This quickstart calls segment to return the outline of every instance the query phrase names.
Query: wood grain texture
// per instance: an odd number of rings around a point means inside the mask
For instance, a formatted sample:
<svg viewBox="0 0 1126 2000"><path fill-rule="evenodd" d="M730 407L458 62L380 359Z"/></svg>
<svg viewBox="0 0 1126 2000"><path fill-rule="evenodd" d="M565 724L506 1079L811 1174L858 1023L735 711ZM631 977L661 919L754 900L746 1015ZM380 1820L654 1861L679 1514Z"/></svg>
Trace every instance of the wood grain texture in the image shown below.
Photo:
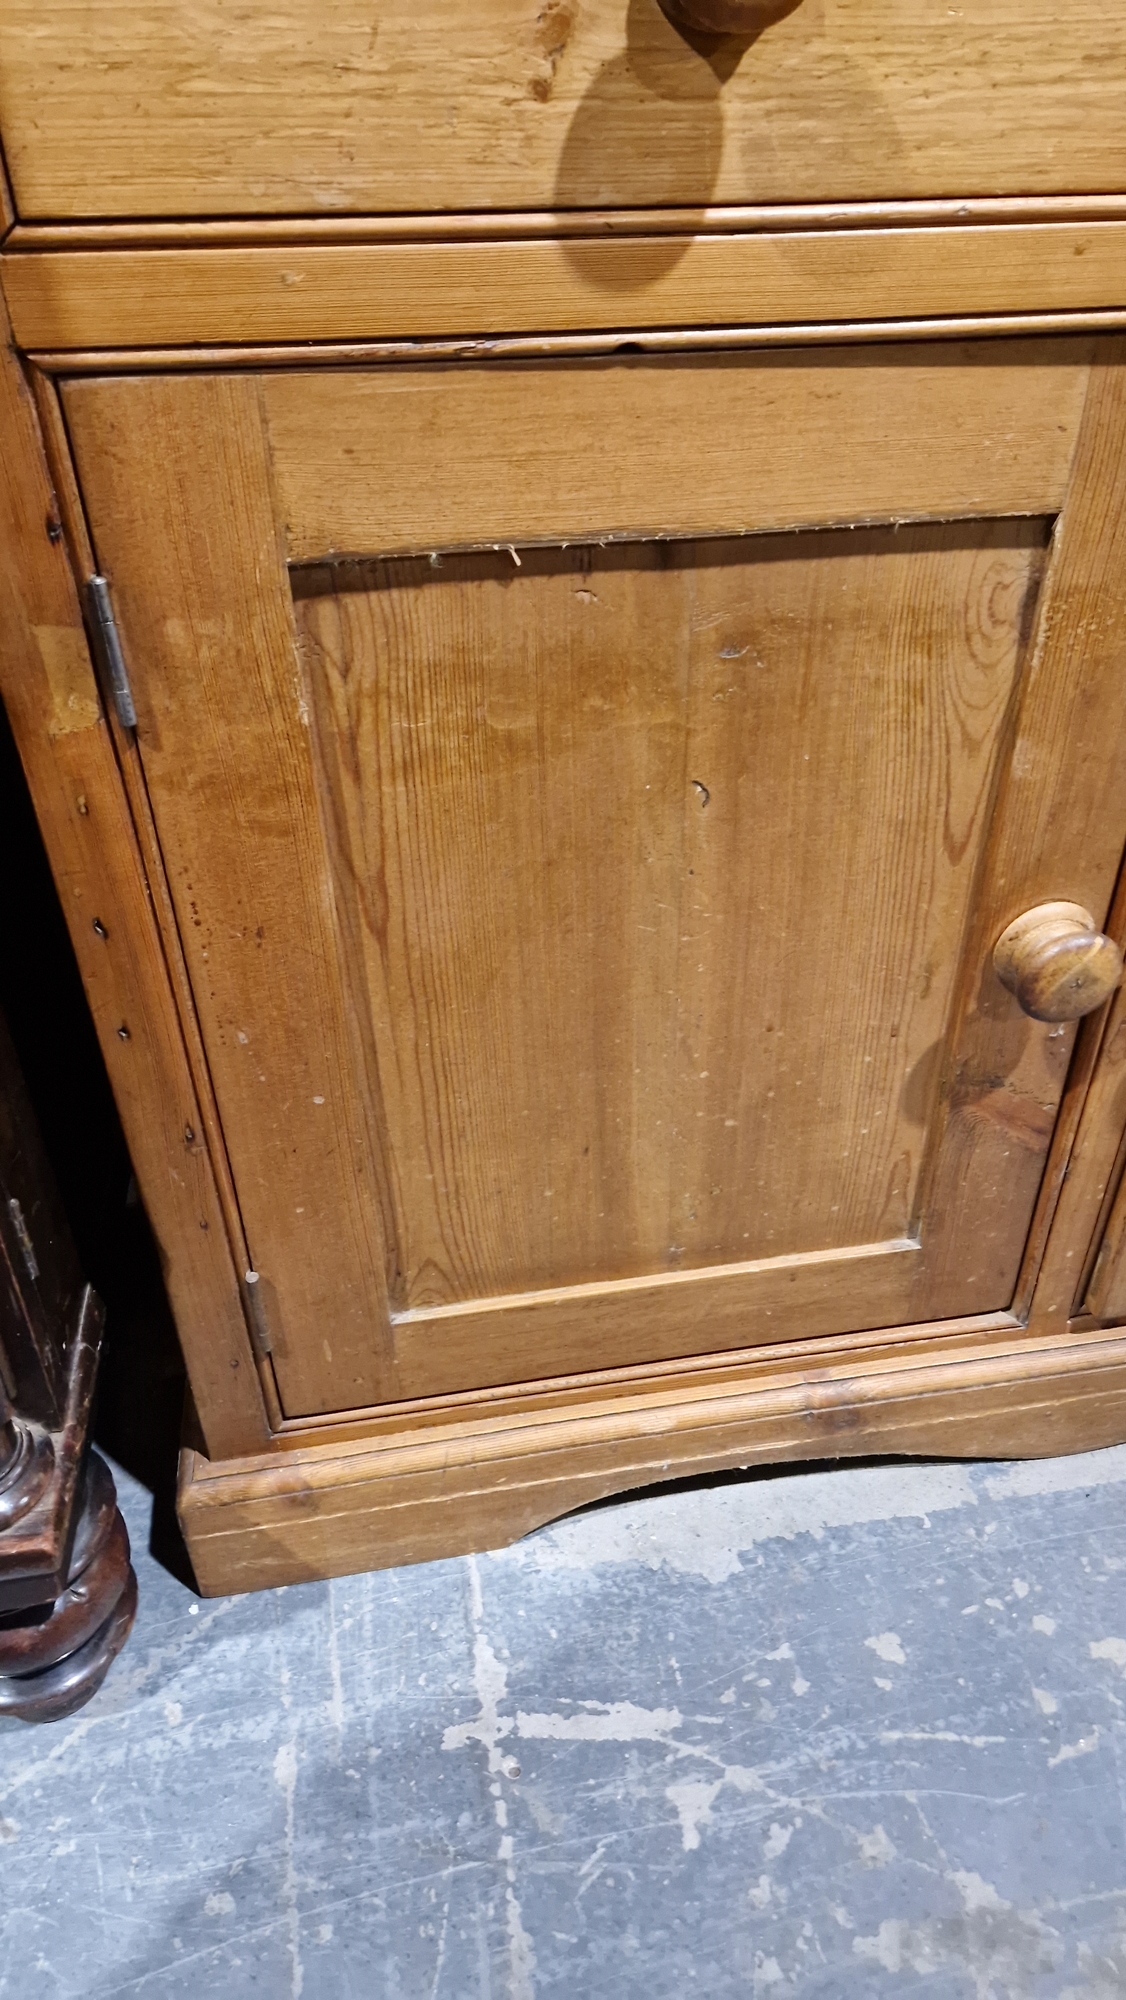
<svg viewBox="0 0 1126 2000"><path fill-rule="evenodd" d="M272 216L260 213L240 217L15 223L5 243L10 251L175 248L242 248L273 244L290 245L404 242L508 241L517 239L710 235L950 225L962 229L985 223L1126 221L1126 194L1112 193L921 199L900 201L750 204L542 210Z"/></svg>
<svg viewBox="0 0 1126 2000"><path fill-rule="evenodd" d="M621 333L584 333L481 338L322 342L304 344L110 349L36 350L29 357L35 372L45 378L93 374L291 370L299 362L309 371L320 368L468 362L624 357ZM975 342L1121 332L1126 326L1126 309L1093 312L1016 314L871 321L805 322L798 326L745 326L635 330L627 341L629 354L672 355L865 345L870 348L907 343Z"/></svg>
<svg viewBox="0 0 1126 2000"><path fill-rule="evenodd" d="M1003 765L995 826L966 955L967 978L944 1087L944 1120L959 1137L953 1145L946 1130L926 1199L937 1213L962 1216L980 1255L986 1255L991 1229L1003 1230L1007 1203L1022 1205L1041 1173L1076 1031L1066 1026L1017 1028L1017 1004L991 973L979 979L973 968L986 965L998 930L990 930L986 912L1003 927L1028 908L1066 894L1104 922L1119 874L1126 803L1126 770L1119 750L1121 657L1126 639L1126 611L1120 587L1126 529L1126 369L1122 342L1107 340L1096 351L1067 501L1058 517L1033 654L1010 756Z"/></svg>
<svg viewBox="0 0 1126 2000"><path fill-rule="evenodd" d="M290 560L480 545L745 531L883 520L1053 513L1063 504L1086 390L1090 342L1058 341L923 346L568 362L268 374L261 387Z"/></svg>
<svg viewBox="0 0 1126 2000"><path fill-rule="evenodd" d="M972 510L993 478L996 508L1063 506L1090 354L1088 345L899 355L683 361L608 368L385 371L365 376L74 382L65 397L111 566L137 659L160 662L140 731L241 1195L278 1317L288 1415L779 1338L1002 1308L1012 1296L1069 1048L1030 1028L984 968L998 932L1075 853L1073 827L1096 800L1100 838L1080 856L1090 908L1105 911L1126 817L1105 769L1116 753L1108 653L1069 667L1070 617L1108 618L1090 449L1079 450L1078 525L1056 531L1056 584L1088 577L1015 709L1043 531L1018 521L737 543L470 557L296 576L309 730L296 703L292 616L268 489L260 397L294 554L320 536L408 534L439 548L459 531L510 538L569 530L561 504L609 534L639 532L625 506L663 471L681 532L740 493L740 456L720 450L720 427L812 483L845 437L852 501L898 519L911 455L932 474L927 507ZM329 1050L338 1072L331 1140L304 1084L283 1096L285 1146L253 1084L272 1070L231 1045L239 1032L295 1075ZM781 1023L795 1055L746 1100L744 1054ZM1046 826L1029 822L1029 793L995 785L1013 744L1054 801ZM698 451L670 453L660 396L700 415ZM394 1338L370 1308L374 1229L384 1234ZM600 417L602 450L562 452L564 426L584 403ZM304 1214L310 1161L333 1188L299 1249ZM802 977L842 1002L830 1037L806 1003ZM756 1182L746 1126L762 1120L761 1157L793 1164ZM158 434L169 460L160 504L142 471ZM1084 716L1099 713L1100 781L1089 791ZM1083 436L1114 423L1101 362L1097 421L1087 398ZM352 1350L338 1367L338 1300L350 1301ZM522 415L497 450L490 437L520 396ZM820 1116L852 1162L834 1174ZM754 680L754 728L731 717ZM827 972L804 941L820 922ZM207 911L190 908L203 870ZM591 1150L574 1158L576 1119Z"/></svg>
<svg viewBox="0 0 1126 2000"><path fill-rule="evenodd" d="M780 1336L796 1321L813 1333L922 1316L926 1303L911 1230L927 1130L929 1075L945 1026L995 762L1038 575L1044 528L1035 522L677 545L461 558L305 573L298 598L326 779L345 855L337 874L352 890L388 1134L399 1272L394 1344L406 1395L680 1353Z"/></svg>
<svg viewBox="0 0 1126 2000"><path fill-rule="evenodd" d="M307 716L298 676L290 596L274 516L255 380L201 378L79 384L65 396L83 485L97 529L97 554L112 580L126 655L135 663L138 738L254 1267L259 1274L279 1385L289 1408L316 1410L387 1396L386 1273L370 1092L357 1062L340 964L347 962L331 898L308 752Z"/></svg>
<svg viewBox="0 0 1126 2000"><path fill-rule="evenodd" d="M404 243L4 253L0 271L17 340L26 349L395 338L741 324L1111 309L1126 305L1126 222L1105 222L766 233L503 242Z"/></svg>
<svg viewBox="0 0 1126 2000"><path fill-rule="evenodd" d="M314 1446L288 1453L284 1463L252 1460L213 1466L191 1451L182 1456L179 1514L202 1592L217 1595L498 1547L573 1508L633 1487L728 1467L885 1453L1022 1457L1098 1448L1126 1434L1126 1339L1097 1332L1038 1343L1010 1332L956 1346L938 1337L929 1354L915 1349L864 1368L848 1362L817 1375L769 1366L698 1398L643 1396L542 1415L540 1421L481 1423L403 1434L388 1443Z"/></svg>
<svg viewBox="0 0 1126 2000"><path fill-rule="evenodd" d="M1078 1131L1069 1181L1060 1205L1066 1209L1059 1228L1053 1234L1037 1290L1038 1319L1043 1324L1047 1318L1046 1306L1058 1303L1061 1292L1073 1311L1084 1311L1104 1322L1126 1317L1126 1135L1126 994L1121 987L1102 1016L1103 1033ZM1126 871L1124 867L1107 927L1111 935L1120 940L1126 932ZM1086 1226L1097 1203L1100 1212L1093 1232ZM1065 1272L1072 1280L1068 1291L1060 1281Z"/></svg>
<svg viewBox="0 0 1126 2000"><path fill-rule="evenodd" d="M583 9L570 0L485 0L470 9L454 0L384 0L376 16L363 0L274 0L266 36L258 10L233 11L218 0L49 0L8 0L0 24L0 111L20 216L133 216L589 206L1115 190L1126 182L1121 102L1126 73L1126 29L1114 8L1074 0L1064 9L1029 0L968 0L959 10L920 8L916 0L807 0L749 43L691 47L652 0L607 0Z"/></svg>
<svg viewBox="0 0 1126 2000"><path fill-rule="evenodd" d="M1121 1182L1118 1195L1112 1207L1084 1303L1087 1310L1100 1320L1118 1320L1126 1317L1126 1193ZM1116 1070L1120 1067L1122 1052L1115 1044L1108 1056Z"/></svg>
<svg viewBox="0 0 1126 2000"><path fill-rule="evenodd" d="M219 1453L258 1448L266 1441L265 1419L212 1173L143 869L92 670L32 402L13 356L6 347L0 361L4 453L0 457L0 538L8 558L0 567L0 684L28 780L145 1204L161 1249L166 1282L197 1389L209 1449Z"/></svg>
<svg viewBox="0 0 1126 2000"><path fill-rule="evenodd" d="M1023 1323L1009 1311L825 1336L800 1335L792 1340L707 1355L641 1363L516 1384L506 1384L437 1397L408 1398L374 1409L339 1412L313 1419L284 1419L277 1439L288 1451L292 1446L359 1444L393 1439L433 1425L452 1426L451 1435L542 1417L568 1410L581 1415L589 1405L624 1407L637 1395L659 1394L668 1403L724 1391L734 1379L781 1379L793 1367L807 1380L820 1381L823 1371L848 1361L855 1372L878 1371L906 1347L922 1345L930 1352L937 1338L959 1350L979 1340L1023 1331ZM200 1451L199 1442L185 1435L183 1442Z"/></svg>
<svg viewBox="0 0 1126 2000"><path fill-rule="evenodd" d="M236 1272L244 1273L251 1264L189 981L134 729L121 726L112 700L104 711L127 801L151 903L174 996L199 1115L199 1125L193 1128L206 1148ZM57 384L33 366L28 371L64 535L76 576L91 577L98 567L78 486ZM256 1351L255 1359L266 1419L272 1430L281 1417L274 1377L266 1355ZM252 1341L255 1333L251 1315L245 1314ZM244 1286L243 1307L248 1303Z"/></svg>
<svg viewBox="0 0 1126 2000"><path fill-rule="evenodd" d="M1122 1093L1121 1063L1126 1056L1126 1034L1119 1032L1126 1000L1121 987L1106 1008L1081 1022L1045 1174L1013 1304L1013 1311L1039 1335L1060 1335L1083 1311L1083 1298L1126 1154L1126 1097ZM1105 928L1121 946L1126 938L1126 868L1120 870Z"/></svg>

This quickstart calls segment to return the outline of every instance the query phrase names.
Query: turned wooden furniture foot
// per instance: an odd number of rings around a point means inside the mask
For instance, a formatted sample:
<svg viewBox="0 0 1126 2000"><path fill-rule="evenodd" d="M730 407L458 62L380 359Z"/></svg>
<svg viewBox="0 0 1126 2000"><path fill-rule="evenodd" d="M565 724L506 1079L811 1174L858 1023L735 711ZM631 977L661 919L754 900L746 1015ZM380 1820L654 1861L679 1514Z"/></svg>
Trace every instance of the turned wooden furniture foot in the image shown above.
<svg viewBox="0 0 1126 2000"><path fill-rule="evenodd" d="M102 1459L91 1452L83 1468L78 1511L65 1589L53 1599L0 1617L0 1713L29 1721L55 1721L73 1713L94 1695L128 1636L135 1615L137 1594L127 1529L118 1509L112 1475ZM7 1486L0 1472L0 1510L19 1492L20 1480ZM31 1437L29 1428L10 1423L9 1430ZM25 1452L24 1463L33 1466L36 1459Z"/></svg>
<svg viewBox="0 0 1126 2000"><path fill-rule="evenodd" d="M75 1712L96 1692L131 1630L138 1594L127 1535L109 1468L86 1444L104 1313L100 1301L81 1275L4 1024L0 1019L0 1713L31 1721L54 1721Z"/></svg>

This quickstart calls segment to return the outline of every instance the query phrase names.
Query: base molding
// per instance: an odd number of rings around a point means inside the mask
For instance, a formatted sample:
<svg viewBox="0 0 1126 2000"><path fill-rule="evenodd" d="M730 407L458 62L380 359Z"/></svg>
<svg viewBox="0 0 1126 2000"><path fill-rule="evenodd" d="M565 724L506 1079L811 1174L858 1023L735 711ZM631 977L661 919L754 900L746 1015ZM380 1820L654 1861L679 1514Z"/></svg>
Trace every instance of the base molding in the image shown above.
<svg viewBox="0 0 1126 2000"><path fill-rule="evenodd" d="M497 1548L585 1504L634 1488L707 1472L766 1464L880 1455L1024 1458L1056 1455L1126 1442L1126 1330L1075 1325L1050 1337L1017 1330L906 1343L899 1352L854 1350L833 1363L821 1355L805 1364L762 1362L693 1384L691 1377L605 1388L578 1405L569 1397L497 1416L484 1406L447 1409L385 1438L293 1445L268 1455L214 1462L187 1448L181 1455L178 1512L202 1593L210 1597Z"/></svg>

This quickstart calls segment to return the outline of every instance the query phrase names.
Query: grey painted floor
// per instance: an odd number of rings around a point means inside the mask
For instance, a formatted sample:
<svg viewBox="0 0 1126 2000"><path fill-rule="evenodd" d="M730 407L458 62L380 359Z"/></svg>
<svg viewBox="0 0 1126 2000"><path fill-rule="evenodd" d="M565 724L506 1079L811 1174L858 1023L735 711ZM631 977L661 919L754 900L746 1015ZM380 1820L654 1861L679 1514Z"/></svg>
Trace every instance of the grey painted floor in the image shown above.
<svg viewBox="0 0 1126 2000"><path fill-rule="evenodd" d="M643 1498L575 1517L501 1554L203 1604L147 1558L148 1496L122 1479L143 1589L138 1630L102 1693L77 1719L45 1728L0 1722L0 1993L4 2000L123 1995L331 2000L669 2000L676 1995L939 2000L1117 2000L1126 1995L1126 1448L1029 1466L881 1467L788 1475Z"/></svg>

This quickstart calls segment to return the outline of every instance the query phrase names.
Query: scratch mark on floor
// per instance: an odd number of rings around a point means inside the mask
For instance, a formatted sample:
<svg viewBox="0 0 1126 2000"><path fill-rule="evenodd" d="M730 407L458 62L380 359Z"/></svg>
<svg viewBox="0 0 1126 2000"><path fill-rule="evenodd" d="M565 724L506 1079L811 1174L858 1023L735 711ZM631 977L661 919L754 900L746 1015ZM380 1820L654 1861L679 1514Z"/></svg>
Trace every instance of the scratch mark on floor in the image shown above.
<svg viewBox="0 0 1126 2000"><path fill-rule="evenodd" d="M336 1602L333 1580L328 1581L328 1654L331 1683L331 1694L328 1706L329 1720L336 1735L335 1762L339 1763L343 1755L345 1727L345 1710L337 1629Z"/></svg>
<svg viewBox="0 0 1126 2000"><path fill-rule="evenodd" d="M291 1976L290 1986L291 2000L300 2000L304 1984L304 1972L301 1953L300 1918L297 1906L296 1837L296 1820L295 1801L298 1766L296 1739L291 1735L276 1751L273 1769L274 1778L282 1792L285 1804L285 1866L282 1884L282 1899L287 1923ZM288 1670L283 1664L280 1675L282 1705L289 1713Z"/></svg>
<svg viewBox="0 0 1126 2000"><path fill-rule="evenodd" d="M509 1963L509 2000L535 2000L536 1958L532 1940L524 1928L520 1901L516 1892L516 1873L512 1835L507 1832L508 1808L501 1781L509 1775L499 1744L514 1728L513 1718L500 1716L499 1705L507 1690L507 1670L495 1654L484 1629L484 1613L480 1574L475 1556L466 1558L470 1584L470 1609L474 1646L474 1680L480 1713L471 1723L451 1726L443 1732L442 1747L447 1750L464 1747L475 1739L486 1749L496 1823L500 1832L497 1856L506 1869L505 1899Z"/></svg>

